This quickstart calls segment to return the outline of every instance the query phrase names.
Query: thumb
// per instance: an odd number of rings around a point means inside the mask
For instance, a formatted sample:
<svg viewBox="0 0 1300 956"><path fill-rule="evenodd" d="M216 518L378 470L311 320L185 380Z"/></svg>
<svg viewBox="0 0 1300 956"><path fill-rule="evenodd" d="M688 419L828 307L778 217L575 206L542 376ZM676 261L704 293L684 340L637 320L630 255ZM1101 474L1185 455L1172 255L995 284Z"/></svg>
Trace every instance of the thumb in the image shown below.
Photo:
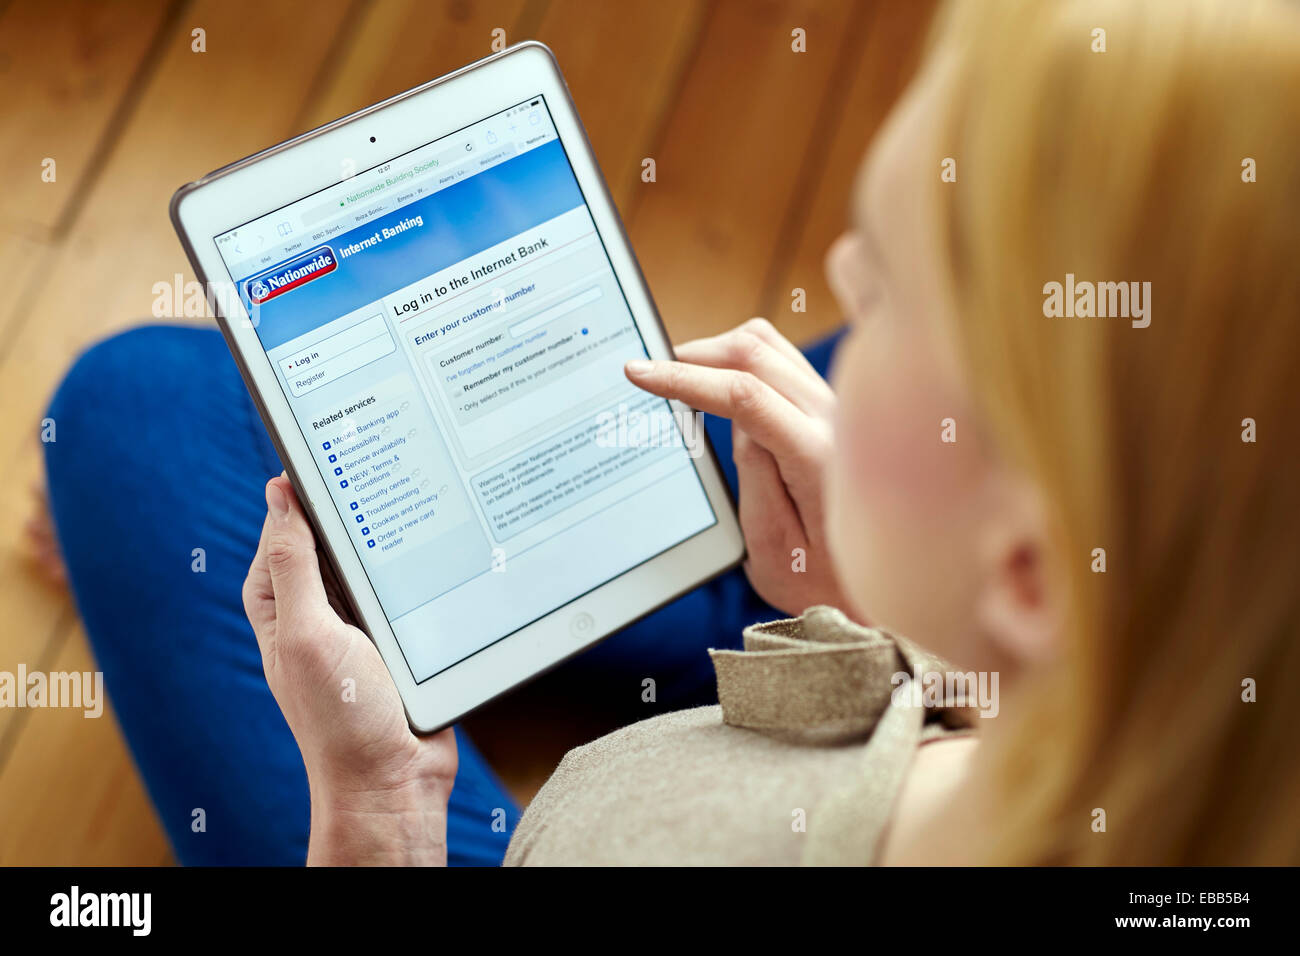
<svg viewBox="0 0 1300 956"><path fill-rule="evenodd" d="M329 607L321 575L313 533L290 482L282 476L269 481L265 491L268 510L266 557L276 608L276 616L279 621L292 623L310 620Z"/></svg>

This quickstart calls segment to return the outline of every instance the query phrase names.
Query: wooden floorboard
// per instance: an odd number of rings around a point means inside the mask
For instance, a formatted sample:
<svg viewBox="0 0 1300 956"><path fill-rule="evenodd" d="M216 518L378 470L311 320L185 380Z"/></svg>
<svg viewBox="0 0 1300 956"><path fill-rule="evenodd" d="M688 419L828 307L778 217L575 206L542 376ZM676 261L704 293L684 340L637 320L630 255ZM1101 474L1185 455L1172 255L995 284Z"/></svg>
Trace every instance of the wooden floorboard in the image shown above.
<svg viewBox="0 0 1300 956"><path fill-rule="evenodd" d="M549 45L558 59L612 196L625 219L630 217L643 190L641 161L655 152L669 117L673 114L685 75L696 56L710 5L702 0L662 0L656 3L592 4L587 0L553 0L533 37Z"/></svg>
<svg viewBox="0 0 1300 956"><path fill-rule="evenodd" d="M501 28L510 39L529 5L529 0L504 0L491 4L472 4L454 0L386 0L363 5L348 30L347 50L331 66L324 87L308 107L302 127L311 129L435 78L492 52L493 29ZM419 37L419 43L396 45L395 38Z"/></svg>
<svg viewBox="0 0 1300 956"><path fill-rule="evenodd" d="M80 709L20 710L23 727L0 775L0 865L154 865L168 858L168 846L109 708L96 718L87 718ZM80 628L75 628L44 667L57 672L92 672L95 666Z"/></svg>
<svg viewBox="0 0 1300 956"><path fill-rule="evenodd" d="M46 236L70 211L69 206L80 193L78 186L91 176L99 145L115 133L111 126L134 76L144 67L143 61L157 33L175 7L173 0L134 0L130 3L97 3L66 0L16 0L0 12L0 83L7 107L0 111L0 182L5 183L5 195L0 207L0 229ZM44 160L54 159L54 182L42 180Z"/></svg>
<svg viewBox="0 0 1300 956"><path fill-rule="evenodd" d="M2 340L5 323L18 314L24 296L32 291L32 285L42 260L51 253L52 247L48 240L35 238L13 231L7 226L0 226L0 287L10 291L14 298L4 305L0 305L0 340Z"/></svg>
<svg viewBox="0 0 1300 956"><path fill-rule="evenodd" d="M829 84L853 5L848 2L751 2L722 0L715 6L665 136L656 153L656 182L646 184L628 229L667 329L676 341L733 327L755 313L787 206L806 187L797 177L817 106L825 96L835 95ZM796 27L807 31L808 53L791 50L791 31Z"/></svg>
<svg viewBox="0 0 1300 956"><path fill-rule="evenodd" d="M781 325L795 341L805 341L837 328L843 321L824 278L824 256L832 241L849 225L851 190L873 136L913 73L935 4L930 0L909 0L905 3L879 0L864 25L863 36L855 36L845 49L847 69L839 85L834 126L814 148L822 160L810 170L810 188L797 204L802 217L794 225L788 244L773 261L774 271L765 293L761 312ZM804 289L806 313L791 312L791 292L795 287Z"/></svg>

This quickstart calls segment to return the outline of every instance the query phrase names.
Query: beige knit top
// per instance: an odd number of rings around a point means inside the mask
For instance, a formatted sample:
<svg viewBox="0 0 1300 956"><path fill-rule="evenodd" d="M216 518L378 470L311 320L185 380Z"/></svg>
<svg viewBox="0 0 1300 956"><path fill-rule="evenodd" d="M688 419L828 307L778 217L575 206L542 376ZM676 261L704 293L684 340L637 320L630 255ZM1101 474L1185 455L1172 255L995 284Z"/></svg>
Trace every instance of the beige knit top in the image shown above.
<svg viewBox="0 0 1300 956"><path fill-rule="evenodd" d="M947 668L942 662L901 637L855 624L834 608L814 607L800 617L746 628L743 651L712 651L720 704L652 717L570 751L524 813L506 853L505 865L624 865L869 864L876 860L894 802L918 745L941 736L971 732L970 711L921 707L907 693L895 693L900 673L913 677Z"/></svg>

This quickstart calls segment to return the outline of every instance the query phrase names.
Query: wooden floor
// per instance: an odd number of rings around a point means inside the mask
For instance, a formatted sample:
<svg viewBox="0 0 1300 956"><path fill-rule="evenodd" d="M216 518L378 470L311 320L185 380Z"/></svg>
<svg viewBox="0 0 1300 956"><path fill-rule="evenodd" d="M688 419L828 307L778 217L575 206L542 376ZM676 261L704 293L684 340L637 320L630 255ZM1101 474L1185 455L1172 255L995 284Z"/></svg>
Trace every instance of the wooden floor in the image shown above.
<svg viewBox="0 0 1300 956"><path fill-rule="evenodd" d="M721 330L760 313L799 341L840 322L821 273L823 251L844 224L847 192L864 148L912 69L930 14L929 0L657 0L650 4L603 0L312 0L308 16L300 3L238 0L133 0L129 3L0 0L0 290L0 464L9 493L0 505L0 672L94 669L88 645L68 595L34 573L20 533L32 501L18 492L39 478L38 428L49 395L70 361L87 343L150 317L154 282L193 278L167 219L167 201L175 188L213 168L486 55L497 28L511 41L539 38L556 52L664 319L676 341ZM169 849L113 719L85 720L78 711L0 709L0 864L156 864L170 861ZM565 726L550 744L511 753L509 701L479 718L484 750L525 798L585 727ZM791 289L807 290L807 312L791 312ZM657 182L640 181L645 157L656 161ZM807 53L790 49L795 28L806 30ZM197 28L205 31L206 53L190 49ZM56 160L54 183L40 177L47 157Z"/></svg>

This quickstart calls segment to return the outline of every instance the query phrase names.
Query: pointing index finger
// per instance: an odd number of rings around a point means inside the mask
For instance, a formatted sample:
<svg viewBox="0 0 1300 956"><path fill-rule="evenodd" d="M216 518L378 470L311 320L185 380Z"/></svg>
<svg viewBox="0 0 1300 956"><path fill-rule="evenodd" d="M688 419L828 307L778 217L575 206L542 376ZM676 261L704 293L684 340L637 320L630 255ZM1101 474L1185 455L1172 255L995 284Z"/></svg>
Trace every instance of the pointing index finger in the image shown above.
<svg viewBox="0 0 1300 956"><path fill-rule="evenodd" d="M635 360L626 363L626 375L632 383L651 393L665 398L678 400L707 413L730 419L759 443L779 458L802 458L806 451L801 439L808 430L809 418L774 389L749 372L661 360Z"/></svg>

